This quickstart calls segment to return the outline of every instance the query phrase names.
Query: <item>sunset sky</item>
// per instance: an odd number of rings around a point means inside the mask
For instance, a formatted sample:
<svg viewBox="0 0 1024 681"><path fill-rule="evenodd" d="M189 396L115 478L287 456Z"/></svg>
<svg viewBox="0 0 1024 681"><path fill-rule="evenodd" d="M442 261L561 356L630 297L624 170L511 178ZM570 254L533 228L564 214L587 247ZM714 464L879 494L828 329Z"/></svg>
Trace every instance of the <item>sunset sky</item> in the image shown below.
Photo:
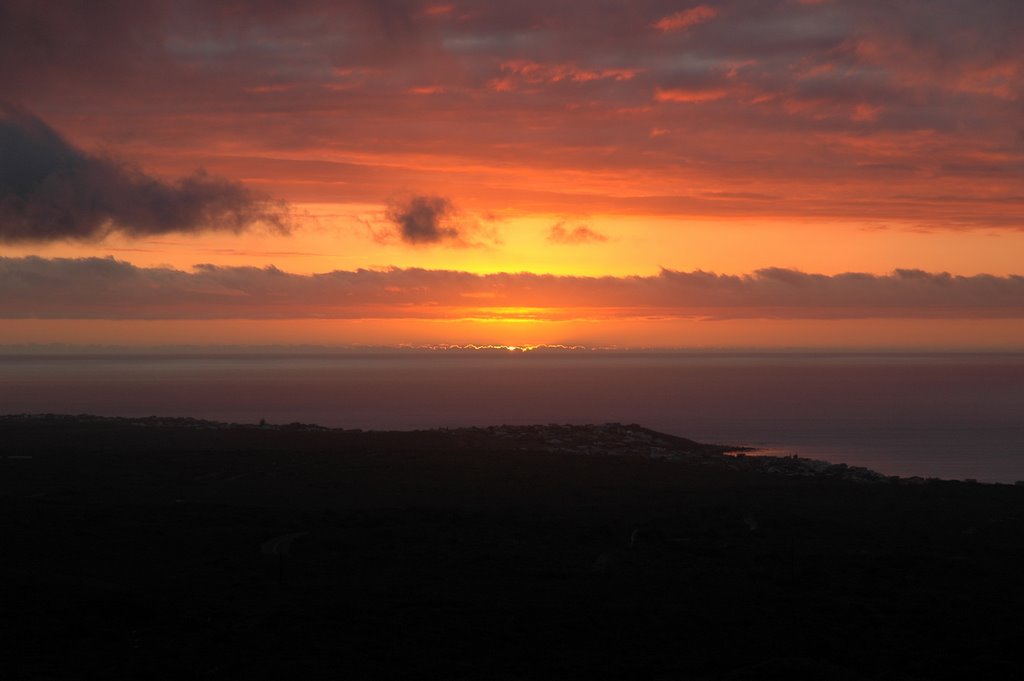
<svg viewBox="0 0 1024 681"><path fill-rule="evenodd" d="M1016 0L809 0L429 2L380 0L39 2L0 0L0 343L130 344L307 343L336 345L545 344L627 347L1024 348L1024 6Z"/></svg>

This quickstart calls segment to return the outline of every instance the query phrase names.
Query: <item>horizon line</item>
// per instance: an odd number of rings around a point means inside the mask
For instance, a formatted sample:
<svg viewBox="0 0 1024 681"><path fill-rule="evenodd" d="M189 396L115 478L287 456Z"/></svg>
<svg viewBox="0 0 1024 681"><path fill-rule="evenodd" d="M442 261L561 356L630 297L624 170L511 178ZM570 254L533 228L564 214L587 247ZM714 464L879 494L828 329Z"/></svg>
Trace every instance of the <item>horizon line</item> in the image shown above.
<svg viewBox="0 0 1024 681"><path fill-rule="evenodd" d="M717 345L695 346L648 346L564 344L342 344L292 343L216 344L182 343L166 344L122 344L53 342L45 343L24 343L0 344L0 356L82 354L109 354L118 353L142 355L175 353L186 354L288 354L305 355L328 354L475 354L498 355L558 354L563 355L668 354L771 355L803 354L834 355L1008 355L1024 354L1024 347L903 346L895 345L851 346L727 346Z"/></svg>

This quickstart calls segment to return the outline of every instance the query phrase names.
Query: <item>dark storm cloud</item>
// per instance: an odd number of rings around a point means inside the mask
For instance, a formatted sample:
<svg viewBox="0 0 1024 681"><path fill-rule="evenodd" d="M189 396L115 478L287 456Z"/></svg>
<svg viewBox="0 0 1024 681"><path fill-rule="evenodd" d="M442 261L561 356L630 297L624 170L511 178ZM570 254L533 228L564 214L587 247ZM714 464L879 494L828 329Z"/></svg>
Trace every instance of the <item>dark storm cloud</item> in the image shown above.
<svg viewBox="0 0 1024 681"><path fill-rule="evenodd" d="M401 240L410 244L434 244L447 241L458 241L460 236L459 229L450 222L455 213L454 207L449 199L438 196L414 196L406 198L393 200L388 206L386 217L394 225Z"/></svg>
<svg viewBox="0 0 1024 681"><path fill-rule="evenodd" d="M665 270L655 276L589 277L513 273L477 274L456 271L411 269L337 271L307 275L287 273L275 268L197 266L190 272L161 267L144 268L110 258L50 259L34 257L0 258L0 318L113 319L451 318L501 316L509 309L530 308L540 319L660 317L821 319L894 318L1024 318L1024 276L963 276L902 269L889 274L845 273L830 276L774 267L746 275L720 275L704 271L684 272Z"/></svg>
<svg viewBox="0 0 1024 681"><path fill-rule="evenodd" d="M201 172L167 183L121 161L81 151L37 117L9 105L0 105L0 242L42 242L66 239L95 241L114 231L133 236L212 230L239 232L260 222L280 231L287 229L283 210L237 183Z"/></svg>

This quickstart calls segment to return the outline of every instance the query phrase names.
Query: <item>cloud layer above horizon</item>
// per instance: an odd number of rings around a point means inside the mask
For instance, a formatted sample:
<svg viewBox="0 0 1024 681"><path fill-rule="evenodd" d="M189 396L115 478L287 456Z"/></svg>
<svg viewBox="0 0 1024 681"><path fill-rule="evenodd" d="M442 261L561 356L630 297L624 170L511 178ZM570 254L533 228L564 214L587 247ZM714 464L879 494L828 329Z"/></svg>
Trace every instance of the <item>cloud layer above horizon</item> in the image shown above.
<svg viewBox="0 0 1024 681"><path fill-rule="evenodd" d="M610 277L579 277L518 273L476 274L444 270L400 269L337 271L308 275L287 273L275 268L197 266L189 272L162 267L143 268L111 258L0 258L0 319L345 319L368 318L443 319L474 318L554 320L575 319L678 318L734 319L739 318L817 319L900 318L979 319L1024 318L1024 277L960 276L914 270L900 270L887 275L848 273L830 276L785 269L768 269L741 276L664 270L656 276Z"/></svg>

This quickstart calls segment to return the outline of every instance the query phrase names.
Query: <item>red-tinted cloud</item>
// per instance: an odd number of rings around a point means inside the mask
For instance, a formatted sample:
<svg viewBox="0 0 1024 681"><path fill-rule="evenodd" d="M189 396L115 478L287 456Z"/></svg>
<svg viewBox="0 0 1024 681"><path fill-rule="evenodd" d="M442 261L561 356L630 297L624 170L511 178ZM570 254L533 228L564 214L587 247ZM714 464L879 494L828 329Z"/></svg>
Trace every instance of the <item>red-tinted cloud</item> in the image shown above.
<svg viewBox="0 0 1024 681"><path fill-rule="evenodd" d="M132 2L46 4L17 1L0 5L0 91L37 111L79 144L99 143L145 159L161 172L198 162L233 177L255 178L291 200L382 202L401 188L456 198L469 209L582 213L594 210L691 216L749 216L911 221L932 228L1019 228L1024 226L1022 88L1024 15L1017 0L844 0L816 3L781 0L728 0L690 7L668 0L601 4L531 0L514 3L469 0L447 3L388 0L264 2L139 0ZM771 202L705 200L711 192L776 196Z"/></svg>
<svg viewBox="0 0 1024 681"><path fill-rule="evenodd" d="M689 9L679 11L661 18L652 25L662 32L669 32L676 31L700 24L715 18L719 12L713 7L706 5L699 5Z"/></svg>

